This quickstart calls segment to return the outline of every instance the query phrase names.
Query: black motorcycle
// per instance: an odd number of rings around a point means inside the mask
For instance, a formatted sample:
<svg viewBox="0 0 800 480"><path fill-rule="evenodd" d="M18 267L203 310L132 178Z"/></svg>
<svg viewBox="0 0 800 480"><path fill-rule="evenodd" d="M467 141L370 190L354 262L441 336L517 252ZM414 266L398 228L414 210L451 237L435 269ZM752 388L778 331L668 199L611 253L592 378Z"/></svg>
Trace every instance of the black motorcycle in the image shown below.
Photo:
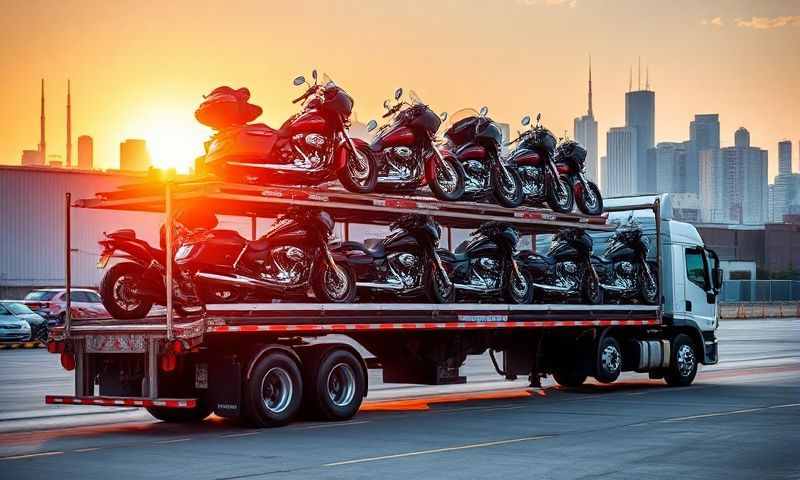
<svg viewBox="0 0 800 480"><path fill-rule="evenodd" d="M362 298L377 299L392 299L396 297L415 298L422 297L433 303L453 303L455 296L455 290L443 266L436 249L441 235L441 228L430 216L409 213L390 225L391 233L384 239L367 239L362 243L347 241L333 249L334 254L343 257L356 274L358 290Z"/></svg>
<svg viewBox="0 0 800 480"><path fill-rule="evenodd" d="M533 300L534 290L528 274L519 265L514 256L520 233L512 226L504 222L490 221L483 224L472 234L470 239L463 242L452 252L440 248L439 254L457 292L466 297L475 297L482 299L502 300L514 304L530 304Z"/></svg>
<svg viewBox="0 0 800 480"><path fill-rule="evenodd" d="M376 191L383 192L411 193L427 184L436 198L447 201L457 201L463 196L465 183L463 167L452 153L436 145L436 133L447 114L437 115L411 91L409 104L400 100L403 94L403 89L397 89L395 93L396 104L390 107L388 99L383 105L387 110L383 117L393 117L392 121L379 129L370 147L379 169ZM378 124L373 120L367 124L367 131L373 131Z"/></svg>
<svg viewBox="0 0 800 480"><path fill-rule="evenodd" d="M632 218L627 224L620 226L610 238L605 250L601 256L593 256L592 260L600 279L600 286L607 292L608 296L618 301L630 300L637 298L644 304L654 305L658 303L657 267L647 260L648 246L642 230Z"/></svg>
<svg viewBox="0 0 800 480"><path fill-rule="evenodd" d="M555 156L555 162L559 173L566 176L572 188L574 197L579 210L586 215L600 215L603 211L603 199L598 186L593 182L588 180L585 173L585 162L587 151L580 143L570 139L565 139L557 145Z"/></svg>
<svg viewBox="0 0 800 480"><path fill-rule="evenodd" d="M554 235L549 249L546 255L540 255L532 251L522 251L517 257L523 268L530 275L534 287L544 293L543 298L570 299L578 299L585 303L594 305L603 303L603 292L600 286L598 276L591 262L593 240L585 231L576 229L564 229Z"/></svg>
<svg viewBox="0 0 800 480"><path fill-rule="evenodd" d="M535 126L519 134L515 140L511 141L506 145L518 144L509 157L509 163L514 165L521 179L524 198L524 203L532 205L540 205L546 202L553 211L560 213L568 213L572 211L575 199L566 166L559 166L556 162L555 155L557 140L554 134L540 124L540 113ZM530 123L530 116L525 116L522 120L522 125L527 127Z"/></svg>
<svg viewBox="0 0 800 480"><path fill-rule="evenodd" d="M483 106L477 115L471 115L457 121L445 132L444 136L449 144L449 148L462 164L465 175L465 199L479 201L493 195L497 202L504 207L513 208L520 206L523 200L523 184L520 176L512 165L507 165L500 155L504 137L499 127L491 118L487 117L488 109Z"/></svg>
<svg viewBox="0 0 800 480"><path fill-rule="evenodd" d="M355 299L355 274L345 262L335 260L327 245L335 225L333 218L325 211L293 207L286 214L279 216L267 232L257 240L248 241L232 230L211 230L187 239L176 252L175 261L181 275L191 280L198 290L204 303L260 302L275 299L305 299L309 285L317 301L325 303L349 303Z"/></svg>

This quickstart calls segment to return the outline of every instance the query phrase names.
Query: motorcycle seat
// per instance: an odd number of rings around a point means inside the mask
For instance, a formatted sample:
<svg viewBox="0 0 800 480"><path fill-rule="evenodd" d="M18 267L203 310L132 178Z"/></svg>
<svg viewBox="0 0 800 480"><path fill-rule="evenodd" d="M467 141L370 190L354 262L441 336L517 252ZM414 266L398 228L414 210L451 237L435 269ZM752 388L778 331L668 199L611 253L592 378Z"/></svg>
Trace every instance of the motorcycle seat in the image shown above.
<svg viewBox="0 0 800 480"><path fill-rule="evenodd" d="M457 263L468 262L469 258L468 254L462 250L461 252L457 247L456 252L452 252L448 250L440 248L437 252L439 256L444 262L451 263Z"/></svg>
<svg viewBox="0 0 800 480"><path fill-rule="evenodd" d="M383 243L383 239L377 238L369 238L364 240L363 246L365 252L376 258L385 256L385 251Z"/></svg>

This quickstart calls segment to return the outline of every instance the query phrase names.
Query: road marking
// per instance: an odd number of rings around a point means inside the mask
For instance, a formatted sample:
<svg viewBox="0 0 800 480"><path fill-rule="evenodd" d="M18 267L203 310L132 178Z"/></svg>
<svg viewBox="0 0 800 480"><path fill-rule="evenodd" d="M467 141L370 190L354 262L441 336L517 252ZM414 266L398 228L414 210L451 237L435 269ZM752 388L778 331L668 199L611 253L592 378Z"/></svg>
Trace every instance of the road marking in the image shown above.
<svg viewBox="0 0 800 480"><path fill-rule="evenodd" d="M515 443L539 440L553 437L556 435L543 435L539 436L525 437L520 438L466 445L419 451L373 457L335 462L322 465L328 467L338 466L362 463L409 457L415 456L449 452L469 449L482 448Z"/></svg>
<svg viewBox="0 0 800 480"><path fill-rule="evenodd" d="M362 421L338 422L321 424L317 424L298 428L298 429L303 430L315 429L336 427L340 427L360 424L371 423L367 419Z"/></svg>
<svg viewBox="0 0 800 480"><path fill-rule="evenodd" d="M628 425L628 427L634 427L650 425L656 423L672 423L682 421L705 418L734 415L757 412L773 409L796 407L800 406L800 403L795 403L791 404L775 405L770 406L745 409L730 411L718 412L681 417L677 417L659 420L656 420Z"/></svg>
<svg viewBox="0 0 800 480"><path fill-rule="evenodd" d="M73 452L78 453L82 453L95 451L100 450L100 447L88 447L90 448L85 448L77 449L73 450Z"/></svg>
<svg viewBox="0 0 800 480"><path fill-rule="evenodd" d="M192 440L192 438L181 438L177 439L175 439L160 441L154 443L161 444L165 444L178 443Z"/></svg>
<svg viewBox="0 0 800 480"><path fill-rule="evenodd" d="M795 407L800 406L800 403L795 403L793 404L778 405L767 407L767 408L771 409L782 408Z"/></svg>
<svg viewBox="0 0 800 480"><path fill-rule="evenodd" d="M250 432L238 433L223 435L221 435L221 438L232 438L250 436L260 434L258 433L262 433L258 431L254 431Z"/></svg>
<svg viewBox="0 0 800 480"><path fill-rule="evenodd" d="M511 410L525 408L527 405L519 405L517 406L510 406L488 407L468 407L464 408L450 409L439 411L430 411L427 413L436 414L449 414L466 412L471 411L481 411L479 412L502 410Z"/></svg>
<svg viewBox="0 0 800 480"><path fill-rule="evenodd" d="M49 452L44 452L28 454L4 457L0 457L0 460L14 460L30 458L58 455L65 453L62 451L51 451Z"/></svg>

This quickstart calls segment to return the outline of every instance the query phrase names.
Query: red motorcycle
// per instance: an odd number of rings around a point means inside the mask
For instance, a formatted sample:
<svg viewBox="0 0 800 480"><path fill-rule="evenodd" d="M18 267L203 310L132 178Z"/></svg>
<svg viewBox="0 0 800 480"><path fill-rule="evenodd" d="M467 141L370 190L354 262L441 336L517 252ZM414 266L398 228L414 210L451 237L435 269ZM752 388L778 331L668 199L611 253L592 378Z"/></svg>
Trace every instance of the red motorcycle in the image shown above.
<svg viewBox="0 0 800 480"><path fill-rule="evenodd" d="M400 100L403 94L402 88L395 91L395 105L390 107L388 99L384 104L387 111L382 118L393 117L391 122L381 127L369 147L377 161L379 170L377 190L384 192L413 192L419 188L428 185L436 198L447 201L457 201L463 196L465 187L465 176L463 168L458 160L451 152L439 148L436 144L436 133L447 114L438 115L419 99L412 90L409 103ZM368 123L367 129L372 132L377 126L377 122L373 120Z"/></svg>
<svg viewBox="0 0 800 480"><path fill-rule="evenodd" d="M206 154L203 160L203 169L226 179L258 184L316 185L338 178L345 188L354 193L368 193L374 191L377 180L377 168L371 151L366 143L353 141L348 133L354 100L345 91L328 78L322 85L317 82L317 71L311 72L315 83L310 85L302 75L294 79L294 86L307 85L307 90L292 103L304 102L303 110L290 118L277 130L263 124L246 124L254 119L253 110L246 102L250 92L228 89L219 96L219 101L206 100L196 112L198 120L219 130L206 144ZM205 122L206 118L215 118L214 122ZM224 112L213 116L210 112ZM218 117L225 117L225 121L219 121ZM235 112L230 116L226 117L227 112ZM240 104L242 108L231 108Z"/></svg>

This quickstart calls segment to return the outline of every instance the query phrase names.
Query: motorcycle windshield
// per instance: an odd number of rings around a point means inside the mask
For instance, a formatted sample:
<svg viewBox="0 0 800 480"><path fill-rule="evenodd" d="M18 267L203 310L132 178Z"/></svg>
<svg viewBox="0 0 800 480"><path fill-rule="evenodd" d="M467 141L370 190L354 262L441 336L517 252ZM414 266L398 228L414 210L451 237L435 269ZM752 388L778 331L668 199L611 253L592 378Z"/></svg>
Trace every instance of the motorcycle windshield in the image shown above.
<svg viewBox="0 0 800 480"><path fill-rule="evenodd" d="M420 104L421 105L426 105L414 90L409 91L409 98L411 102L412 105Z"/></svg>

